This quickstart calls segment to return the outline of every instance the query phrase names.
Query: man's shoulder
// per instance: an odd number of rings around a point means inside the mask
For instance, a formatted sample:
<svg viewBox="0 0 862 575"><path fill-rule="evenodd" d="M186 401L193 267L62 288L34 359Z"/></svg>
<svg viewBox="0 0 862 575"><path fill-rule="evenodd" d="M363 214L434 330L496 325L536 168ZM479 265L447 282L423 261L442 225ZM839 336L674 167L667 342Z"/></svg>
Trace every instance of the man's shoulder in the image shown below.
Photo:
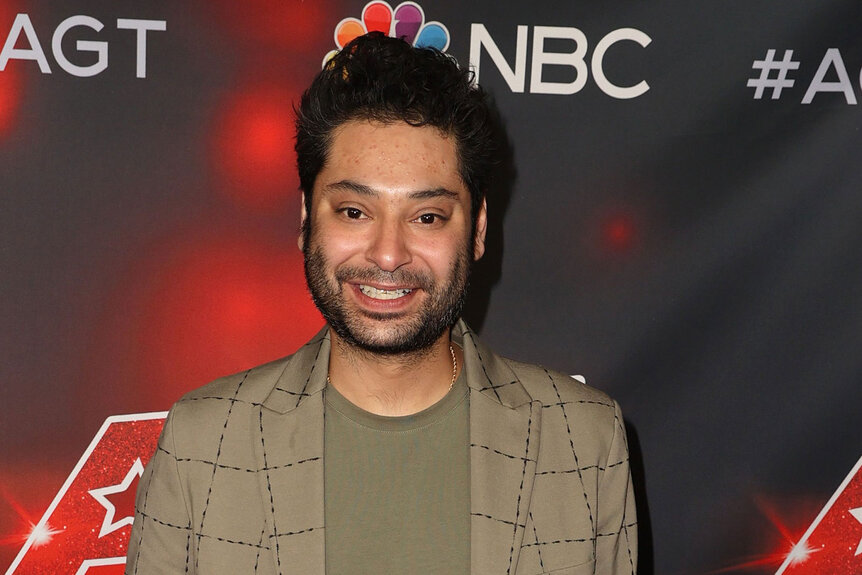
<svg viewBox="0 0 862 575"><path fill-rule="evenodd" d="M523 362L507 358L501 358L513 372L532 398L545 405L554 405L562 402L584 404L597 404L614 407L614 400L604 392L566 374L540 365Z"/></svg>
<svg viewBox="0 0 862 575"><path fill-rule="evenodd" d="M183 395L171 408L168 419L171 429L175 435L178 449L186 445L208 444L222 436L229 420L236 422L244 420L266 400L278 380L279 375L285 368L291 355L241 372L221 377Z"/></svg>
<svg viewBox="0 0 862 575"><path fill-rule="evenodd" d="M531 400L539 402L544 405L554 405L562 402L573 403L596 404L615 407L615 402L607 394L580 381L567 374L533 363L528 363L506 357L484 344L464 322L460 321L453 331L457 343L463 346L467 355L482 365L484 376L496 390L512 382L519 382Z"/></svg>
<svg viewBox="0 0 862 575"><path fill-rule="evenodd" d="M255 403L261 403L271 391L273 386L293 356L290 355L235 373L218 378L185 394L178 400L177 404L200 402L204 400L217 399L240 401Z"/></svg>
<svg viewBox="0 0 862 575"><path fill-rule="evenodd" d="M531 398L541 404L543 413L563 413L571 425L576 421L587 428L597 429L610 427L618 416L619 406L607 393L586 384L567 374L535 364L522 362L507 358L501 358L515 375Z"/></svg>
<svg viewBox="0 0 862 575"><path fill-rule="evenodd" d="M182 409L205 410L214 408L218 409L225 403L258 406L265 402L283 379L286 371L307 364L310 369L316 359L320 349L321 340L325 338L325 332L321 332L290 355L232 374L218 378L183 395L174 405L173 410Z"/></svg>
<svg viewBox="0 0 862 575"><path fill-rule="evenodd" d="M622 417L618 404L608 394L564 373L533 364L503 358L532 400L540 404L542 427L554 438L541 442L547 447L565 438L562 444L557 445L559 453L567 453L572 441L578 446L582 457L591 454L599 460L599 465L603 465L614 439L623 430Z"/></svg>

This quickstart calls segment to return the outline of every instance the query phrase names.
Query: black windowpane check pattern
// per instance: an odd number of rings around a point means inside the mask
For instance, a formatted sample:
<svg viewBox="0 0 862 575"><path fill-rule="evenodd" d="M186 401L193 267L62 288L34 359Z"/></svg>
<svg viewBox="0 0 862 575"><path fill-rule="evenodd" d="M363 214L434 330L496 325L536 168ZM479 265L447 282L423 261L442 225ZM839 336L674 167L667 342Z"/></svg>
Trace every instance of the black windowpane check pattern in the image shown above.
<svg viewBox="0 0 862 575"><path fill-rule="evenodd" d="M637 525L624 424L618 405L609 397L564 375L535 366L483 355L481 344L474 343L480 350L482 367L474 374L483 397L500 397L505 403L508 390L523 387L530 400L507 413L522 413L517 422L502 420L507 412L494 412L495 421L474 421L481 429L472 434L473 459L489 472L480 477L482 481L503 483L490 498L473 500L474 534L481 527L495 531L495 538L508 537L510 546L480 560L493 566L488 572L532 575L559 571L569 574L635 575L637 562ZM473 339L468 331L464 339Z"/></svg>
<svg viewBox="0 0 862 575"><path fill-rule="evenodd" d="M126 574L187 573L324 574L323 435L323 397L329 353L328 333L324 330L291 357L216 381L185 396L172 408L155 453L141 479L128 555ZM464 348L464 368L470 390L471 492L471 572L478 575L534 575L557 572L573 575L634 575L636 568L637 529L629 473L625 432L618 406L609 397L564 375L497 357L480 343L462 322L453 331L453 340Z"/></svg>

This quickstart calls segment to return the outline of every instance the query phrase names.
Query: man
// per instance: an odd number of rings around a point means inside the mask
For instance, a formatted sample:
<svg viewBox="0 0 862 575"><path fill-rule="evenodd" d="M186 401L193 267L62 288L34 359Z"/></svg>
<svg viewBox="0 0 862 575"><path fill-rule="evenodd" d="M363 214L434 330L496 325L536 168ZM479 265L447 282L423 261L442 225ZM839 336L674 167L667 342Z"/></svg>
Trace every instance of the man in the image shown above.
<svg viewBox="0 0 862 575"><path fill-rule="evenodd" d="M141 480L126 573L317 573L634 574L636 570L636 526L623 421L616 403L605 395L561 374L495 356L460 319L471 264L484 254L487 219L485 193L490 167L491 139L485 93L448 56L375 33L355 40L331 60L302 98L297 121L297 158L304 197L300 246L304 253L309 289L329 325L294 355L212 383L183 397L171 410L156 452Z"/></svg>

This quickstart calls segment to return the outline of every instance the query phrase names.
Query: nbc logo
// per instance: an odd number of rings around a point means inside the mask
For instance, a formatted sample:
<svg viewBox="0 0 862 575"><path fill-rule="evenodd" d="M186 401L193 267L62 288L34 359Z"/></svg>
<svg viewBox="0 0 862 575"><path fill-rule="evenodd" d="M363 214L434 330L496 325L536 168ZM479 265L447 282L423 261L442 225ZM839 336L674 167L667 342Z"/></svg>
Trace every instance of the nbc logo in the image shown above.
<svg viewBox="0 0 862 575"><path fill-rule="evenodd" d="M616 84L604 74L604 64L607 53L614 46L612 53L617 54L624 50L631 50L631 46L616 48L617 44L634 44L646 49L653 40L642 30L627 27L611 30L601 37L594 47L582 30L572 26L515 25L515 44L500 47L484 23L473 21L470 25L468 66L474 71L477 83L490 62L498 71L489 79L492 85L502 80L512 93L548 94L565 96L578 93L586 86L590 76L598 89L609 97L623 100L637 98L649 91L650 87L645 79L625 86ZM323 60L323 66L341 49L356 37L374 31L401 38L417 47L432 47L444 52L449 48L450 36L447 27L437 21L426 22L423 8L413 1L402 2L394 9L384 0L372 0L364 6L360 19L349 17L340 21L334 30L334 40L338 49L330 51ZM563 81L546 80L543 70L548 67L568 67L574 71L574 78ZM565 40L570 51L559 51L560 45L556 40ZM507 60L503 53L515 55L513 63ZM530 64L529 84L527 72L529 60ZM481 65L484 53L485 66Z"/></svg>
<svg viewBox="0 0 862 575"><path fill-rule="evenodd" d="M339 50L331 50L322 61L324 65L341 49L352 40L369 32L378 31L393 37L402 38L416 47L429 47L444 51L448 48L450 35L447 28L441 23L436 21L426 22L424 11L420 5L411 1L402 2L394 9L385 1L375 0L366 4L362 11L361 19L350 17L342 19L335 28L334 40Z"/></svg>

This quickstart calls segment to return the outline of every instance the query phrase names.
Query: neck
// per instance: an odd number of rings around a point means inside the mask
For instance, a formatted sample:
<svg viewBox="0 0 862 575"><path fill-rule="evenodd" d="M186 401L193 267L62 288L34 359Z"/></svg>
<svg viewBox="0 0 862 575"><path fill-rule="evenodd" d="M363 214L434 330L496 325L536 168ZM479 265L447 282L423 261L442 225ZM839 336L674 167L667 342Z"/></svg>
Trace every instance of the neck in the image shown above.
<svg viewBox="0 0 862 575"><path fill-rule="evenodd" d="M402 416L417 413L439 401L449 390L453 381L453 366L448 329L431 347L416 352L394 355L382 355L355 348L330 331L332 342L329 365L330 385L353 404L371 413L387 416ZM453 345L456 354L457 372L462 363L459 349Z"/></svg>

